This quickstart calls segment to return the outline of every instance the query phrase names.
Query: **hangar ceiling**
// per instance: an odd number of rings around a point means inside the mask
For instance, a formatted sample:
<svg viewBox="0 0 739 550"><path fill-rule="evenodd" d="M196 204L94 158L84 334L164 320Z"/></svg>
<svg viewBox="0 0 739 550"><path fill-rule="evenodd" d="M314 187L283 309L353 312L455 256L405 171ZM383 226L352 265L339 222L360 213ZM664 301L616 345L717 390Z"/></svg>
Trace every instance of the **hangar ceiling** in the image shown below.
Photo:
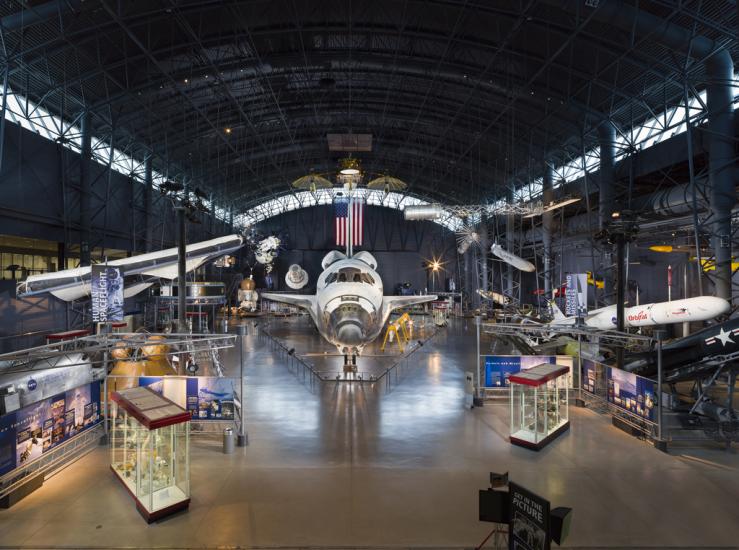
<svg viewBox="0 0 739 550"><path fill-rule="evenodd" d="M9 89L69 121L77 120L84 109L91 111L94 133L141 158L153 152L154 169L184 176L238 211L290 191L290 182L308 172L334 172L340 153L328 151L328 133L372 133L373 151L359 154L367 171L391 173L409 183L409 193L430 200L459 203L483 202L503 196L512 181L541 176L544 158L568 158L596 145L596 126L607 119L623 130L653 116L682 99L685 81L695 91L706 87L702 62L661 46L658 33L626 32L593 15L599 0L475 0L339 0L167 1L151 0L101 1L57 0L50 2L11 1L0 5L2 38ZM736 3L730 0L658 1L637 3L640 9L731 48L735 60Z"/></svg>

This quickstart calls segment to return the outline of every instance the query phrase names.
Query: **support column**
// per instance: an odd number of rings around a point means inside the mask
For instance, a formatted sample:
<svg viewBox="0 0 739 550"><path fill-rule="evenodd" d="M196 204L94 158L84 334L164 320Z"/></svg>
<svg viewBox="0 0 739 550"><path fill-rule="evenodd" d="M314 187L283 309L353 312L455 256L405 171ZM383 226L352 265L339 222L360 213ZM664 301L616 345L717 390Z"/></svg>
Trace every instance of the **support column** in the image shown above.
<svg viewBox="0 0 739 550"><path fill-rule="evenodd" d="M85 111L82 116L81 123L80 180L80 216L79 220L80 230L80 266L87 266L91 265L91 253L90 249L91 233L91 220L92 214L91 205L92 185L90 171L91 145L91 117L89 111Z"/></svg>
<svg viewBox="0 0 739 550"><path fill-rule="evenodd" d="M616 135L615 128L609 121L605 121L598 127L600 155L599 184L599 230L603 229L604 225L611 220L611 215L614 211L614 200L615 192L614 171L615 143ZM603 295L606 304L614 303L614 293L613 258L612 247L604 243L602 264L604 284Z"/></svg>
<svg viewBox="0 0 739 550"><path fill-rule="evenodd" d="M153 230L152 223L153 187L152 164L151 155L145 159L145 171L144 175L145 195L145 203L144 207L145 213L145 218L144 222L145 226L145 252L153 252Z"/></svg>
<svg viewBox="0 0 739 550"><path fill-rule="evenodd" d="M552 297L552 282L553 278L552 251L552 236L553 216L553 212L545 212L542 216L542 235L544 254L543 261L544 289L545 295L549 301ZM542 188L544 205L549 205L553 200L553 183L554 175L552 166L545 162Z"/></svg>
<svg viewBox="0 0 739 550"><path fill-rule="evenodd" d="M233 235L234 229L234 215L232 207L229 211L229 233Z"/></svg>
<svg viewBox="0 0 739 550"><path fill-rule="evenodd" d="M732 297L731 270L732 249L731 244L731 212L736 202L736 198L733 177L735 163L734 154L734 123L732 82L733 78L733 63L730 55L726 50L722 50L707 61L707 72L709 76L709 83L707 89L707 105L709 124L709 136L710 203L713 220L713 245L716 262L715 277L715 288L717 296L730 301Z"/></svg>
<svg viewBox="0 0 739 550"><path fill-rule="evenodd" d="M64 242L57 242L57 271L60 271L66 269L66 247Z"/></svg>
<svg viewBox="0 0 739 550"><path fill-rule="evenodd" d="M186 222L184 208L180 207L176 209L178 225L178 276L177 280L178 294L178 333L187 333L186 314Z"/></svg>
<svg viewBox="0 0 739 550"><path fill-rule="evenodd" d="M509 253L516 254L515 247L515 237L514 233L515 227L515 216L511 213L506 214L506 243L505 248ZM512 265L505 263L506 273L506 294L511 297L514 297L514 279L515 275L514 268ZM509 203L513 203L513 190L509 189L506 199Z"/></svg>
<svg viewBox="0 0 739 550"><path fill-rule="evenodd" d="M488 291L490 286L489 265L489 261L490 245L487 221L484 217L479 229L480 235L480 281L478 281L479 286L483 291Z"/></svg>
<svg viewBox="0 0 739 550"><path fill-rule="evenodd" d="M8 84L9 70L9 66L6 62L6 65L3 74L2 103L2 108L0 112L0 172L2 171L4 151L6 119L7 105Z"/></svg>

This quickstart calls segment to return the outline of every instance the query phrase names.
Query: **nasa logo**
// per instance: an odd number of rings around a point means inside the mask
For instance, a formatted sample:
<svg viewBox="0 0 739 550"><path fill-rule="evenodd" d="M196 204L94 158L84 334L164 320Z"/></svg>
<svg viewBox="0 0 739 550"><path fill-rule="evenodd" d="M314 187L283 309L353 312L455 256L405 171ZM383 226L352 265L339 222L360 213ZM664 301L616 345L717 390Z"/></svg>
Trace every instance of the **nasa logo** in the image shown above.
<svg viewBox="0 0 739 550"><path fill-rule="evenodd" d="M634 321L647 320L648 317L644 311L640 311L637 315L629 315L628 318L629 321Z"/></svg>
<svg viewBox="0 0 739 550"><path fill-rule="evenodd" d="M29 391L34 391L37 387L37 382L32 378L28 380L27 387Z"/></svg>

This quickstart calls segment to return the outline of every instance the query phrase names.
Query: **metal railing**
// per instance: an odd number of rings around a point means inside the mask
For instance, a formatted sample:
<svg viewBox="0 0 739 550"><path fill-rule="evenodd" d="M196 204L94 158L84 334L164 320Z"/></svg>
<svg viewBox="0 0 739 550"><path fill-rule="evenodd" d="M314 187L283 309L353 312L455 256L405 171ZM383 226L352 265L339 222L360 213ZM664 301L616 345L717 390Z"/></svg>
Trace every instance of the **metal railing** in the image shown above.
<svg viewBox="0 0 739 550"><path fill-rule="evenodd" d="M0 478L0 498L4 497L23 485L35 476L43 474L47 477L61 470L93 449L97 447L104 432L103 420L101 422L53 448L44 452L42 456L9 472Z"/></svg>

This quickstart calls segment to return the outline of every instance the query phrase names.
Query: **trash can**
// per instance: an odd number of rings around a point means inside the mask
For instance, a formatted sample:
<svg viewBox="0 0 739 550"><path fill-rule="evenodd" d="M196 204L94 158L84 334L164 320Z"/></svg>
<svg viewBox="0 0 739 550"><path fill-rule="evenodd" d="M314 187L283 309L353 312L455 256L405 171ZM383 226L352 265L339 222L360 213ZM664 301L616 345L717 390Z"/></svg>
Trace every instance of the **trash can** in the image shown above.
<svg viewBox="0 0 739 550"><path fill-rule="evenodd" d="M236 437L233 428L225 428L223 434L223 454L229 454L233 453L235 449L235 445Z"/></svg>
<svg viewBox="0 0 739 550"><path fill-rule="evenodd" d="M228 319L224 317L224 318L221 319L221 332L224 334L228 333Z"/></svg>

